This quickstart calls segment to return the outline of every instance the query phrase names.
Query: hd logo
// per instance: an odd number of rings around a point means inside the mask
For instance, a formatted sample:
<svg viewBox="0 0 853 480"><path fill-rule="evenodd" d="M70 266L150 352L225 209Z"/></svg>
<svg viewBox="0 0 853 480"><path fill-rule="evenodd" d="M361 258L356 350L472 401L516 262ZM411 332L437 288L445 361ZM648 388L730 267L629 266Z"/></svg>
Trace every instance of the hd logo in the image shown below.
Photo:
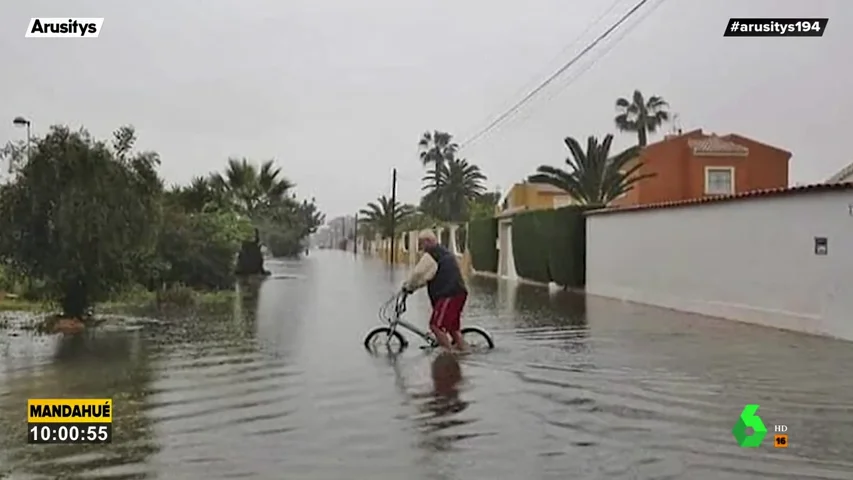
<svg viewBox="0 0 853 480"><path fill-rule="evenodd" d="M37 17L31 19L25 35L26 38L98 38L105 18L51 18Z"/></svg>
<svg viewBox="0 0 853 480"><path fill-rule="evenodd" d="M739 446L743 448L755 448L760 447L768 431L762 419L757 415L757 411L761 407L757 404L749 404L744 407L737 421L732 429L732 433ZM788 448L788 426L781 424L776 424L774 427L774 448ZM748 429L752 430L751 434L748 433Z"/></svg>

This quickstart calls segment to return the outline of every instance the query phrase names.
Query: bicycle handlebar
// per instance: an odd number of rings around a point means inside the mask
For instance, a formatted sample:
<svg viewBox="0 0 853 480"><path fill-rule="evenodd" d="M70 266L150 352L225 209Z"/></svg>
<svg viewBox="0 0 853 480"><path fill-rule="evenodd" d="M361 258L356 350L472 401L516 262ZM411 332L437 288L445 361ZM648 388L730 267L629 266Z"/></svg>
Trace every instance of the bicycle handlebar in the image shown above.
<svg viewBox="0 0 853 480"><path fill-rule="evenodd" d="M380 307L379 314L380 319L389 323L393 320L398 319L406 310L406 301L409 294L408 292L401 290L393 295L391 298ZM389 314L389 310L393 305L393 319Z"/></svg>

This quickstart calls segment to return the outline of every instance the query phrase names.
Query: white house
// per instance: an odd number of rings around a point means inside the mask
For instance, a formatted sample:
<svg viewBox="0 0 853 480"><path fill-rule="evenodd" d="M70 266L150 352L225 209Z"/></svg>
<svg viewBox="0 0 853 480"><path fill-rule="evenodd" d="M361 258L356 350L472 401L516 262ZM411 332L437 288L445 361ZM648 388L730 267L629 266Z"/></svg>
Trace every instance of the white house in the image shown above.
<svg viewBox="0 0 853 480"><path fill-rule="evenodd" d="M666 205L649 205L593 211L587 217L587 293L751 323L844 339L853 341L853 183L833 183L750 192L723 197L698 199Z"/></svg>

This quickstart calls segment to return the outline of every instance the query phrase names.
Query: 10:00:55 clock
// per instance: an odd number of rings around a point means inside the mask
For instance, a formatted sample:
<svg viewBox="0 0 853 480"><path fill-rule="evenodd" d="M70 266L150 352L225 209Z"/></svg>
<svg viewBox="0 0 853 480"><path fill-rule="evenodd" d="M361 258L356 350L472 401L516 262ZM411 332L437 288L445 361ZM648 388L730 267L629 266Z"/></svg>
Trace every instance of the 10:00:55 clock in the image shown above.
<svg viewBox="0 0 853 480"><path fill-rule="evenodd" d="M35 444L80 443L110 443L112 438L112 425L101 423L96 424L78 423L28 423L28 444Z"/></svg>

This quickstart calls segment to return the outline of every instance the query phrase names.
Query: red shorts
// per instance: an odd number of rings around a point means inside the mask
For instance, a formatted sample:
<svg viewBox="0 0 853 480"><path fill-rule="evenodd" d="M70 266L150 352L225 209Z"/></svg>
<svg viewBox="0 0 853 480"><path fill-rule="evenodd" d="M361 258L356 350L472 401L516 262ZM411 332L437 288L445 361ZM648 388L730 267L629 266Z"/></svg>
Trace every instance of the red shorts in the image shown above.
<svg viewBox="0 0 853 480"><path fill-rule="evenodd" d="M446 332L459 331L461 323L461 314L467 299L467 293L463 293L452 297L440 298L435 302L430 320L430 327L436 327Z"/></svg>

